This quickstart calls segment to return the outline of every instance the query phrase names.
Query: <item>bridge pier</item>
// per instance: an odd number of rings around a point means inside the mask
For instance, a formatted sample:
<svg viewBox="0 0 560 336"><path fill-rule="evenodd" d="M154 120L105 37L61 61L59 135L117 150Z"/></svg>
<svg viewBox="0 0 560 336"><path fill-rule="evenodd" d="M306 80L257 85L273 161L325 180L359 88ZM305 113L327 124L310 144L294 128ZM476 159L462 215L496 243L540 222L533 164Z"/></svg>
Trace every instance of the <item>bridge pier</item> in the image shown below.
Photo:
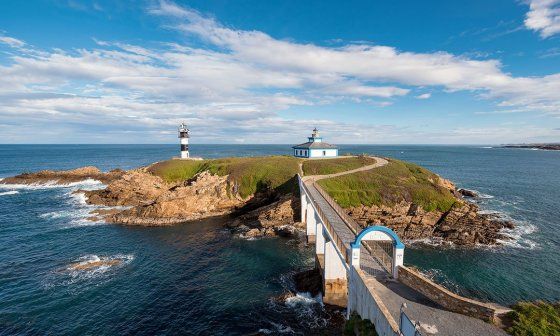
<svg viewBox="0 0 560 336"><path fill-rule="evenodd" d="M323 290L324 294L323 298L323 302L329 304L343 307L347 306L348 293L347 272L343 261L337 253L335 245L333 241L329 239L325 239L324 250L324 269Z"/></svg>
<svg viewBox="0 0 560 336"><path fill-rule="evenodd" d="M308 203L306 208L306 230L307 242L310 243L314 243L315 241L316 229L317 223L316 214L314 209L311 203Z"/></svg>

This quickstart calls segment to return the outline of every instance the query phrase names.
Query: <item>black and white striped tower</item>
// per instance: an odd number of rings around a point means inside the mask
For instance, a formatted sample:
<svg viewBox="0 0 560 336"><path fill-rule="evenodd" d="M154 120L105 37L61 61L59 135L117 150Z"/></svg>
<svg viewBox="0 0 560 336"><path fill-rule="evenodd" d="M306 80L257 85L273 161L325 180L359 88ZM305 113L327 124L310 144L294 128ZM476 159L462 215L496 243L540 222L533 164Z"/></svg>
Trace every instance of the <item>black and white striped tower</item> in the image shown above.
<svg viewBox="0 0 560 336"><path fill-rule="evenodd" d="M183 122L179 127L179 129L178 129L181 147L181 154L180 158L185 159L189 158L190 157L189 152L189 142L188 144L189 138L189 130Z"/></svg>

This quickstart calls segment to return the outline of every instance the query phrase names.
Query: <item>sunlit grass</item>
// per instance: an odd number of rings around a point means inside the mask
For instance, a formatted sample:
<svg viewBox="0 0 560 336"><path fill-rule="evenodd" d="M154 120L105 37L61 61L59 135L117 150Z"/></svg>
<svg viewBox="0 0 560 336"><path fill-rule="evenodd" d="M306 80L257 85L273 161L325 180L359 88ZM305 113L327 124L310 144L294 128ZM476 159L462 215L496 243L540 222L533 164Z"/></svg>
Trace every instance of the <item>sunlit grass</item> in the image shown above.
<svg viewBox="0 0 560 336"><path fill-rule="evenodd" d="M275 190L281 193L293 192L297 187L297 183L293 179L298 172L300 159L287 156L270 156L266 157L241 157L210 160L170 160L154 164L148 170L155 175L162 177L167 182L178 182L191 179L197 174L201 172L206 171L222 176L229 175L230 183L232 183L232 190L241 196L246 197L254 194L259 191L271 190Z"/></svg>
<svg viewBox="0 0 560 336"><path fill-rule="evenodd" d="M455 197L447 190L437 183L438 179L437 175L421 167L414 164L396 160L391 160L387 165L370 170L318 181L318 183L343 207L352 207L362 205L393 205L404 200L419 205L427 211L448 211L456 201Z"/></svg>
<svg viewBox="0 0 560 336"><path fill-rule="evenodd" d="M365 156L356 156L358 157L353 157L330 159L317 159L305 160L303 163L303 171L305 175L324 175L342 172L355 169L364 166L373 164L377 161L373 158Z"/></svg>

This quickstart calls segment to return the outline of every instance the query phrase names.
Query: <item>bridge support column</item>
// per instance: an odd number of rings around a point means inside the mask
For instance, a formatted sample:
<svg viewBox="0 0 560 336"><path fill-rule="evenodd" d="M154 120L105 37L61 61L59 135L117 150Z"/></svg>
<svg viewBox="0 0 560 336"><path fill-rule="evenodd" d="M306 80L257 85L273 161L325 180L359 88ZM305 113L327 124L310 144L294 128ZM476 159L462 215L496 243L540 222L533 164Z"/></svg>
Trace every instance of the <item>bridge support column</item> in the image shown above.
<svg viewBox="0 0 560 336"><path fill-rule="evenodd" d="M304 193L300 191L301 197L300 195L301 201L301 217L300 215L301 221L302 223L306 223L306 215L308 202L307 197Z"/></svg>
<svg viewBox="0 0 560 336"><path fill-rule="evenodd" d="M319 222L318 220L316 227L316 233L315 250L316 268L320 269L321 270L321 274L324 274L324 265L325 243L325 235L323 227L323 225L320 220Z"/></svg>
<svg viewBox="0 0 560 336"><path fill-rule="evenodd" d="M307 203L306 220L306 227L307 243L311 243L315 242L316 227L316 223L317 223L315 211L311 203Z"/></svg>
<svg viewBox="0 0 560 336"><path fill-rule="evenodd" d="M392 275L394 279L398 279L398 270L399 266L403 266L404 252L404 246L400 247L399 245L399 247L395 247L393 250L393 264Z"/></svg>
<svg viewBox="0 0 560 336"><path fill-rule="evenodd" d="M348 294L347 277L346 269L344 266L344 262L337 253L336 248L333 241L327 240L324 247L325 257L324 284L324 291L323 302L328 304L346 307Z"/></svg>

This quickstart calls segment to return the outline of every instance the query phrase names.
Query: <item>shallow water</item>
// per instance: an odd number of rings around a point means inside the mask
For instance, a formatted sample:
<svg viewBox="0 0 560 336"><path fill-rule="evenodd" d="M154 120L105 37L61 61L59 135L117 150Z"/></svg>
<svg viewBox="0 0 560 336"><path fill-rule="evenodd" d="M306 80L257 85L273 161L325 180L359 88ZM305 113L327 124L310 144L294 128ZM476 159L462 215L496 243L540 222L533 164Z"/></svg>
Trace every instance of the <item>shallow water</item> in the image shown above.
<svg viewBox="0 0 560 336"><path fill-rule="evenodd" d="M325 326L324 314L316 300L302 293L287 300L274 300L291 286L289 274L314 264L311 250L294 240L276 239L245 240L233 238L223 227L221 222L207 221L196 224L157 228L136 228L86 221L91 208L72 190L103 187L94 181L63 186L10 186L0 188L0 334L178 334L246 334L258 331L289 334L317 332ZM480 248L473 250L430 248L407 245L404 262L416 265L446 285L468 295L507 304L523 299L560 299L560 279L554 275L560 267L559 199L557 193L560 188L560 152L554 152L457 146L342 146L340 152L367 153L392 157L416 162L456 182L459 186L479 191L486 196L478 201L486 211L497 211L517 222L518 228L509 234L515 239L498 248ZM92 164L104 170L136 167L176 155L177 145L91 145L17 146L0 145L0 177L41 169L67 169ZM192 145L192 154L207 157L247 155L289 154L289 146L237 145ZM102 266L73 270L71 264L103 261Z"/></svg>

